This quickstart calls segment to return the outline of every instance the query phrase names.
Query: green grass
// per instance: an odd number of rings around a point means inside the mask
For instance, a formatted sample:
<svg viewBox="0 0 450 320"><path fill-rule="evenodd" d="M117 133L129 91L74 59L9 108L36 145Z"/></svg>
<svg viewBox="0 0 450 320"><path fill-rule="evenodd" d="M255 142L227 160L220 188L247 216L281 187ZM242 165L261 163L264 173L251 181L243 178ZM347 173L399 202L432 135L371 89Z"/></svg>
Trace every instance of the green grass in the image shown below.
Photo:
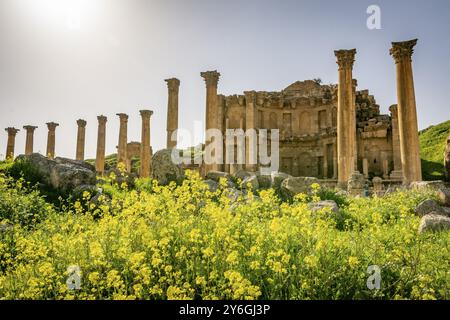
<svg viewBox="0 0 450 320"><path fill-rule="evenodd" d="M419 136L421 152L423 180L442 180L445 178L444 163L443 161L444 157L443 155L445 150L447 137L450 135L450 120L433 126L431 126L419 132Z"/></svg>

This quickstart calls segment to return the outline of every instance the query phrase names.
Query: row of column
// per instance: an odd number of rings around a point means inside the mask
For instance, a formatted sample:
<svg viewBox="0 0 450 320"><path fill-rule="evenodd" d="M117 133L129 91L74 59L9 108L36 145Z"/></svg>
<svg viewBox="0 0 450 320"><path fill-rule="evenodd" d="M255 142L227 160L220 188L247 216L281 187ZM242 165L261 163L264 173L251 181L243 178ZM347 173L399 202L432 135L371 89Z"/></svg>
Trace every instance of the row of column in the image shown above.
<svg viewBox="0 0 450 320"><path fill-rule="evenodd" d="M393 42L390 52L396 62L397 107L393 108L393 131L398 129L399 143L393 140L394 156L394 171L400 171L400 164L395 154L399 144L402 175L404 184L422 180L421 165L420 160L417 116L414 87L412 68L412 59L413 49L418 39L408 41L402 42ZM338 181L339 185L345 185L353 172L357 170L355 163L357 158L356 149L356 109L354 96L352 70L355 59L356 49L335 51L339 68L338 97L337 139L338 163Z"/></svg>
<svg viewBox="0 0 450 320"><path fill-rule="evenodd" d="M46 153L49 158L53 158L55 154L55 132L56 128L59 124L52 122L47 123L48 131L47 145L46 149ZM13 127L9 127L4 130L8 133L7 147L5 155L6 159L10 159L14 157L15 151L15 139L17 134L20 130ZM30 125L27 125L22 128L26 130L25 155L30 155L33 153L34 137L34 131L39 127Z"/></svg>
<svg viewBox="0 0 450 320"><path fill-rule="evenodd" d="M140 177L150 177L151 168L150 124L150 118L154 111L148 110L141 110L140 113L142 120L141 150L140 159L141 157ZM97 143L95 167L97 172L103 173L105 168L105 157L106 129L107 117L101 115L97 117L98 121L98 126ZM121 113L117 114L120 119L120 124L118 150L118 163L126 163L127 157L127 127L128 115ZM85 154L85 138L87 121L80 119L77 122L78 129L77 133L76 160L83 161ZM56 128L60 125L50 121L47 125L48 129L47 148L47 157L53 159L55 155L55 146ZM8 137L6 154L6 158L10 159L14 157L15 139L19 129L10 127L5 129L8 133ZM34 131L39 127L28 125L23 127L26 131L25 155L30 155L33 153Z"/></svg>
<svg viewBox="0 0 450 320"><path fill-rule="evenodd" d="M150 133L150 118L154 111L148 110L141 110L140 113L142 121L141 146L140 157L140 176L146 178L150 176L151 168L151 156ZM105 168L105 161L106 129L107 117L102 115L97 117L98 125L96 161L95 166L98 173L103 173ZM120 122L117 161L125 165L127 161L127 147L128 143L127 133L128 115L123 113L118 113ZM85 133L86 121L81 119L77 121L78 125L77 144L77 160L83 160L84 156L85 138Z"/></svg>
<svg viewBox="0 0 450 320"><path fill-rule="evenodd" d="M177 139L176 132L178 128L178 98L180 82L177 78L165 79L168 89L167 130L167 148L175 148L177 144ZM150 122L153 111L149 110L141 110L140 113L142 118L141 165L141 170L140 175L143 177L149 177L151 170ZM101 115L97 117L98 123L98 127L96 157L96 170L100 173L104 172L105 162L106 127L107 117ZM128 139L127 135L128 119L128 115L123 113L118 113L120 121L118 149L118 163L126 164L127 160L127 151ZM85 144L86 128L87 122L80 118L77 122L78 129L77 133L76 156L76 160L83 161L85 157ZM48 131L47 148L46 153L49 158L54 158L55 152L55 134L56 128L59 124L52 122L47 123ZM10 127L5 129L8 133L8 138L6 154L6 158L14 158L15 138L20 129ZM28 125L23 127L26 131L25 155L31 155L33 152L34 136L34 131L39 127Z"/></svg>

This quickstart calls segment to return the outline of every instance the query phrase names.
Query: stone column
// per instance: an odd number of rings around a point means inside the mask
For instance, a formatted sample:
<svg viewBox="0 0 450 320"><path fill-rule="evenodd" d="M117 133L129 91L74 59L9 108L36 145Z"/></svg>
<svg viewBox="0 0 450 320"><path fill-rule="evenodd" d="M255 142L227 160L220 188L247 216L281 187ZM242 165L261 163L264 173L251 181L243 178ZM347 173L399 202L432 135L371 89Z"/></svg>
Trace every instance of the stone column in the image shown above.
<svg viewBox="0 0 450 320"><path fill-rule="evenodd" d="M354 108L353 85L352 70L355 58L356 49L350 50L341 50L335 51L339 68L338 101L337 137L338 161L338 185L341 187L345 187L354 169L355 159L354 160L355 146L355 133L353 130L355 127Z"/></svg>
<svg viewBox="0 0 450 320"><path fill-rule="evenodd" d="M167 83L168 89L168 99L167 122L167 148L170 149L176 148L177 142L176 137L172 141L172 135L178 128L178 108L179 92L180 80L176 78L165 79Z"/></svg>
<svg viewBox="0 0 450 320"><path fill-rule="evenodd" d="M414 181L421 181L422 177L419 147L418 127L415 96L413 76L412 65L412 59L413 49L417 42L417 39L403 42L393 42L390 52L394 59L396 64L397 84L398 114L398 122L401 158L403 177L403 183L408 184Z"/></svg>
<svg viewBox="0 0 450 320"><path fill-rule="evenodd" d="M363 158L363 174L366 179L369 177L368 164L368 160L367 158Z"/></svg>
<svg viewBox="0 0 450 320"><path fill-rule="evenodd" d="M119 138L118 145L118 153L117 157L118 161L118 164L121 163L126 165L127 159L127 131L128 115L127 115L123 113L118 113L117 116L119 116L120 120Z"/></svg>
<svg viewBox="0 0 450 320"><path fill-rule="evenodd" d="M256 113L255 108L256 91L248 91L244 93L246 98L245 113L246 111L245 124L245 128L242 129L246 130L245 143L246 142L245 146L246 158L246 163L245 168L247 171L256 172L257 148L257 142L258 144L256 133L252 138L249 134L251 133L247 130L255 130L256 124ZM249 163L253 162L253 164Z"/></svg>
<svg viewBox="0 0 450 320"><path fill-rule="evenodd" d="M9 127L4 130L7 131L8 135L7 145L5 157L7 159L14 159L15 143L15 139L16 135L20 130L13 127Z"/></svg>
<svg viewBox="0 0 450 320"><path fill-rule="evenodd" d="M397 105L392 105L389 109L391 113L392 133L392 138L393 160L393 164L394 168L389 177L394 180L402 180L403 178L401 159L400 144L399 132L398 123L398 109Z"/></svg>
<svg viewBox="0 0 450 320"><path fill-rule="evenodd" d="M150 110L141 110L140 112L142 119L142 127L141 144L140 159L141 163L140 170L140 178L146 178L150 177L151 167L151 158L150 135L150 118L154 112Z"/></svg>
<svg viewBox="0 0 450 320"><path fill-rule="evenodd" d="M355 172L359 173L358 166L358 139L359 135L357 130L356 107L356 96L357 80L353 78L352 83L352 102L351 107L352 111L351 122L352 126L351 131L354 137L353 144L354 144L353 149L353 169L351 173Z"/></svg>
<svg viewBox="0 0 450 320"><path fill-rule="evenodd" d="M205 130L216 128L218 128L217 105L217 88L220 75L216 70L212 71L207 71L200 74L204 79L206 84L206 111ZM214 163L212 164L205 164L205 174L212 170L217 170L218 165ZM207 134L205 136L206 140L210 140ZM207 141L206 144L210 144Z"/></svg>
<svg viewBox="0 0 450 320"><path fill-rule="evenodd" d="M33 153L34 137L34 131L39 127L35 126L28 125L23 127L26 131L26 136L25 151L25 155L30 155Z"/></svg>
<svg viewBox="0 0 450 320"><path fill-rule="evenodd" d="M104 172L105 166L105 155L106 133L106 129L107 117L102 115L101 115L97 117L98 121L98 132L97 141L96 162L96 171L101 174Z"/></svg>
<svg viewBox="0 0 450 320"><path fill-rule="evenodd" d="M55 131L57 126L59 126L59 124L58 123L50 122L48 123L47 124L48 130L47 149L46 154L49 159L53 159L55 156Z"/></svg>
<svg viewBox="0 0 450 320"><path fill-rule="evenodd" d="M77 137L76 156L76 160L80 161L84 161L85 151L85 128L87 124L86 120L80 119L76 121L78 126Z"/></svg>
<svg viewBox="0 0 450 320"><path fill-rule="evenodd" d="M335 142L333 146L333 179L337 179L338 177L338 165L337 148L337 141Z"/></svg>

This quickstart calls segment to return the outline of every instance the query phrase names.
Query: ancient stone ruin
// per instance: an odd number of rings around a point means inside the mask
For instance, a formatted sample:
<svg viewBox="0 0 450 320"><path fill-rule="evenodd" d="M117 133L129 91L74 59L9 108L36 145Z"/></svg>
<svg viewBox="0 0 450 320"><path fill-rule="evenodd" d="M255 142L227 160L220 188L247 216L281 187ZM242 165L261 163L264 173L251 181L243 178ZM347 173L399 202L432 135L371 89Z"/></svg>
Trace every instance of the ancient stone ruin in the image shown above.
<svg viewBox="0 0 450 320"><path fill-rule="evenodd" d="M325 182L352 189L357 194L363 193L368 178L379 177L374 183L378 193L382 193L383 182L409 183L422 180L419 153L418 129L412 72L412 56L417 40L402 42L393 42L390 52L395 61L397 76L397 103L389 108L391 114L382 114L374 96L367 90L358 90L352 71L356 55L356 49L335 51L338 68L338 83L325 85L317 80L297 81L278 92L254 91L245 91L241 94L225 96L218 93L220 73L216 71L200 72L206 84L206 129L217 129L225 135L227 129L253 129L257 132L263 129L280 129L279 154L279 171L294 177L315 177ZM118 113L120 124L117 150L118 163L124 164L127 171L131 171L132 162L137 156L140 160L140 177L152 176L152 149L150 141L150 121L153 111L141 109L142 133L140 142L128 142L127 132L128 114ZM178 127L178 98L180 82L177 78L166 79L168 91L167 118L167 140L166 147L169 151L177 146L176 131ZM186 168L195 169L206 175L213 170L233 174L242 170L257 172L261 169L260 162L253 163L249 160L255 158L251 148L245 148L245 164L224 163L182 165ZM97 173L102 174L105 170L105 152L107 117L102 115L97 117L98 123L97 150L95 165ZM75 157L81 162L85 156L85 129L88 122L79 118ZM55 138L57 123L48 122L47 158L55 158ZM15 136L19 130L11 127L6 129L8 133L6 158L14 158ZM24 126L27 135L25 155L33 154L33 134L37 126ZM447 146L446 167L449 171L449 146ZM211 143L207 137L204 148ZM251 143L246 136L246 147Z"/></svg>

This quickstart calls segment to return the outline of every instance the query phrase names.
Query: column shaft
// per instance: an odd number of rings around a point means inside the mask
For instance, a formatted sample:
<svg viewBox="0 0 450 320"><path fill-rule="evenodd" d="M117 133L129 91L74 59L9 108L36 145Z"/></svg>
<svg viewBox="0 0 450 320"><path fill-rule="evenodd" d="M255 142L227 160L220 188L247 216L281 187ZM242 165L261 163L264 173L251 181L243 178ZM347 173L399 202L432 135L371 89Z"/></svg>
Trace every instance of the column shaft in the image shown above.
<svg viewBox="0 0 450 320"><path fill-rule="evenodd" d="M172 141L172 136L174 132L178 129L178 109L179 89L180 81L174 77L170 79L166 79L167 84L168 88L168 99L167 122L167 142L166 144L168 149L176 148L177 143L176 136L174 136Z"/></svg>
<svg viewBox="0 0 450 320"><path fill-rule="evenodd" d="M141 163L140 172L140 178L146 178L150 177L151 169L151 157L150 134L150 118L154 111L148 110L141 110L140 112L142 119L142 125L141 146L140 159Z"/></svg>
<svg viewBox="0 0 450 320"><path fill-rule="evenodd" d="M78 126L77 137L76 156L76 160L80 161L84 161L85 153L85 129L87 122L84 120L80 119L76 121Z"/></svg>
<svg viewBox="0 0 450 320"><path fill-rule="evenodd" d="M48 123L47 124L48 130L47 147L46 151L46 155L49 159L53 159L55 156L55 131L57 126L59 126L59 124L58 123L50 122Z"/></svg>
<svg viewBox="0 0 450 320"><path fill-rule="evenodd" d="M339 68L338 103L337 136L338 166L338 183L341 187L345 187L349 179L351 174L355 169L355 149L356 151L355 140L356 136L355 113L352 71L356 50L352 49L353 50L343 50L335 51Z"/></svg>
<svg viewBox="0 0 450 320"><path fill-rule="evenodd" d="M403 181L406 185L414 181L421 181L422 177L420 157L417 116L415 96L412 66L412 59L413 49L417 42L417 39L409 41L392 43L392 47L390 51L395 60L396 66L397 89L398 109L398 124L400 145L401 161L403 176Z"/></svg>
<svg viewBox="0 0 450 320"><path fill-rule="evenodd" d="M219 128L217 116L218 112L217 107L217 91L218 81L221 74L216 71L207 71L200 74L204 78L206 85L206 112L205 127L206 131L205 140L205 147L208 146L211 141L210 136L208 132L209 129L215 129ZM205 174L212 170L217 170L219 164L215 163L210 164L205 164Z"/></svg>
<svg viewBox="0 0 450 320"><path fill-rule="evenodd" d="M123 113L118 113L120 114L116 114L120 117L119 142L118 140L118 153L117 157L118 161L118 164L121 163L126 165L127 159L127 142L128 144L127 137L127 131L128 115L127 115Z"/></svg>
<svg viewBox="0 0 450 320"><path fill-rule="evenodd" d="M28 125L23 127L26 131L26 136L25 151L25 155L30 155L33 153L34 137L34 132L37 127L36 126L32 126Z"/></svg>
<svg viewBox="0 0 450 320"><path fill-rule="evenodd" d="M96 163L96 171L101 174L104 172L105 168L105 155L106 133L106 127L107 117L103 116L99 116L97 117L98 121L98 131L97 142Z"/></svg>
<svg viewBox="0 0 450 320"><path fill-rule="evenodd" d="M5 157L7 159L14 159L15 145L15 140L17 132L21 131L20 130L13 127L9 127L4 130L7 131L8 135L7 145Z"/></svg>

